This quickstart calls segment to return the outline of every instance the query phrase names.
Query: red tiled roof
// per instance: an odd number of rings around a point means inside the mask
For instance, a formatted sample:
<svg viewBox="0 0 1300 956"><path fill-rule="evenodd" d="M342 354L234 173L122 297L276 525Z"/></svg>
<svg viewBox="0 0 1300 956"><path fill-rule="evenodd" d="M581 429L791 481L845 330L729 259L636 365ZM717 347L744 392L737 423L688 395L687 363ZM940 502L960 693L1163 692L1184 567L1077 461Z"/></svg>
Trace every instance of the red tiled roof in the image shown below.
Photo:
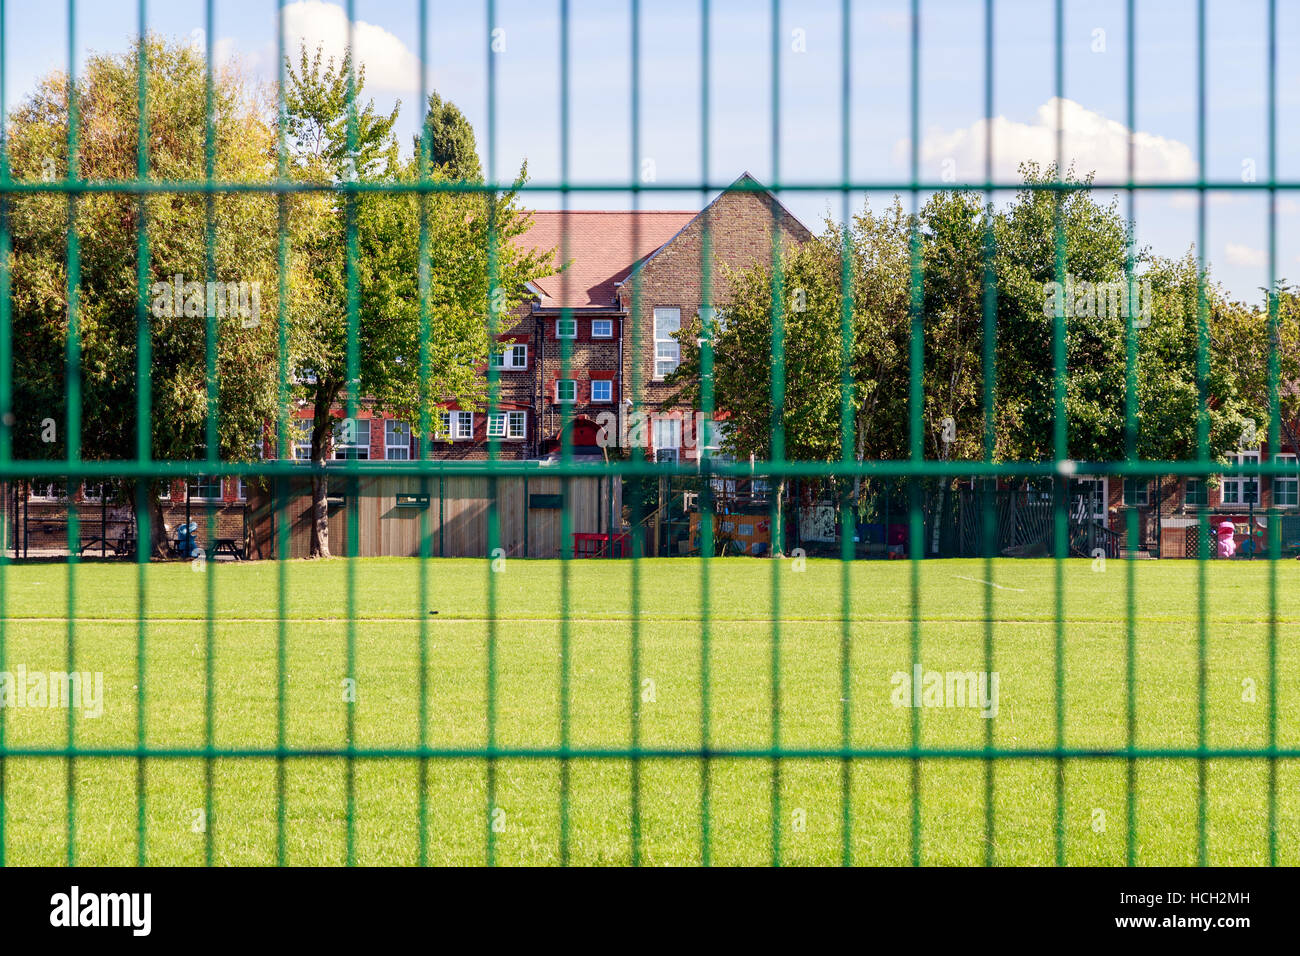
<svg viewBox="0 0 1300 956"><path fill-rule="evenodd" d="M533 283L545 294L540 304L546 308L575 308L612 307L615 302L615 284L626 277L636 263L661 247L697 215L697 211L596 211L572 210L563 211L534 211L532 227L515 241L523 248L529 250L555 249L556 269L567 259L568 268Z"/></svg>

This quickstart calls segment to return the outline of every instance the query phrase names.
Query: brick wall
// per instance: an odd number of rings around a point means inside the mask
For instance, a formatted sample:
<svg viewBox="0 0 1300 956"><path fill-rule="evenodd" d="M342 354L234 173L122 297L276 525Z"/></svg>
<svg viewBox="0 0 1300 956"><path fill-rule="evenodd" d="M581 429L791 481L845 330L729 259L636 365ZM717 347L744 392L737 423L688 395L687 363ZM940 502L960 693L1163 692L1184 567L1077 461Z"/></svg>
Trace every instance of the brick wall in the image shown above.
<svg viewBox="0 0 1300 956"><path fill-rule="evenodd" d="M539 437L543 447L550 447L549 443L558 443L564 422L574 418L585 418L594 421L603 413L616 413L624 391L619 376L621 338L624 326L623 316L616 311L600 312L571 312L576 334L570 338L561 338L557 333L557 323L563 320L563 315L546 313L543 318L542 365L540 370L541 390L541 417ZM568 378L575 382L575 400L563 403L557 396L557 381ZM597 400L593 395L593 380L610 382L608 400ZM598 336L592 331L597 323L608 323L610 336ZM570 353L567 369L562 361L566 342Z"/></svg>
<svg viewBox="0 0 1300 956"><path fill-rule="evenodd" d="M779 229L780 241L786 247L809 239L811 233L765 192L729 191L723 193L676 238L645 263L635 279L624 284L620 294L629 311L624 368L625 379L631 388L634 381L632 363L636 361L641 393L636 398L638 408L651 412L670 411L670 389L655 378L654 309L660 307L679 308L683 325L698 315L702 302L703 278L701 258L705 228L709 233L711 302L715 306L726 300L728 293L723 264L735 270L772 262L773 227ZM683 457L694 457L694 453L683 448Z"/></svg>

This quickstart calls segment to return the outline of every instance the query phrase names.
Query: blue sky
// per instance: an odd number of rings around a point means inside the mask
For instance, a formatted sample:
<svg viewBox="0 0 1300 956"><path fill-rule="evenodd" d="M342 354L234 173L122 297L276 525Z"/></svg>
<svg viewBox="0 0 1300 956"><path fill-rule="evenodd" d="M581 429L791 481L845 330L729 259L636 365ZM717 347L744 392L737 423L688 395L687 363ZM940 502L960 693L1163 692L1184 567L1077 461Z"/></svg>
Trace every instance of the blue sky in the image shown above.
<svg viewBox="0 0 1300 956"><path fill-rule="evenodd" d="M777 28L781 110L773 128L771 5L725 0L710 3L709 163L702 168L700 4L694 0L645 0L640 9L639 119L634 156L631 15L628 3L569 0L569 181L619 186L636 176L664 184L730 181L745 169L767 182L839 182L842 152L840 0L789 0ZM462 108L476 128L481 153L508 180L526 158L533 183L561 181L561 82L559 1L497 0L497 52L492 53L485 2L430 2L426 82ZM984 152L984 3L980 0L922 0L920 179L982 180ZM1239 181L1252 165L1258 181L1268 179L1267 0L1207 0L1207 110L1205 172L1207 179ZM1186 180L1198 176L1196 5L1190 0L1137 0L1136 97L1139 179ZM910 0L872 0L852 3L850 154L853 181L889 184L910 179ZM1123 179L1127 137L1125 0L1065 0L1065 156L1103 179ZM993 130L997 178L1010 179L1020 159L1054 159L1054 26L1051 0L997 0L996 10ZM419 124L418 0L356 0L354 36L368 75L367 93L385 110L400 98L403 148ZM1222 191L1208 196L1207 255L1215 275L1238 298L1257 300L1267 279L1267 195ZM67 5L46 0L9 0L5 68L10 106L29 93L40 76L68 65ZM217 0L214 31L218 58L236 57L251 74L270 82L275 76L276 0ZM1300 182L1300 4L1278 0L1277 179ZM1135 207L1139 242L1164 255L1181 255L1197 236L1197 196L1167 192L1139 194ZM136 0L87 0L77 5L77 53L124 50L137 28ZM291 49L300 38L341 51L347 18L342 3L303 0L286 4L285 23ZM148 8L151 30L202 44L206 5L200 0L154 1ZM1300 190L1278 193L1278 276L1300 281ZM844 206L837 191L784 193L786 204L813 229ZM628 208L632 194L623 190L570 194L573 208ZM642 207L697 208L704 197L696 190L641 194ZM488 62L496 73L495 125L488 130ZM537 208L559 208L558 192L528 194ZM889 194L872 193L874 207L889 201Z"/></svg>

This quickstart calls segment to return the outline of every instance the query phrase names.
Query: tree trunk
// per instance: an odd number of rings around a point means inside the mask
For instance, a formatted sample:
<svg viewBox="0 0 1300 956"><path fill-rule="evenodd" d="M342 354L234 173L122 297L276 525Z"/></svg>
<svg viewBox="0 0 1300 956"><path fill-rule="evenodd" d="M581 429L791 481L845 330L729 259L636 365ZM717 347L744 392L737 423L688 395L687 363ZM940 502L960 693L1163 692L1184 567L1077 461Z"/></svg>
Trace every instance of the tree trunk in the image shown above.
<svg viewBox="0 0 1300 956"><path fill-rule="evenodd" d="M771 530L771 552L773 557L784 557L784 502L786 482L786 478L782 477L776 480L773 493L775 495L773 513L774 518Z"/></svg>
<svg viewBox="0 0 1300 956"><path fill-rule="evenodd" d="M324 474L313 475L312 486L311 558L331 558L329 546L328 505L328 480ZM317 464L321 463L323 459L313 459Z"/></svg>
<svg viewBox="0 0 1300 956"><path fill-rule="evenodd" d="M330 558L328 515L328 478L322 471L312 476L312 499L311 544L310 557L315 558ZM329 413L333 402L318 392L311 438L311 460L318 469L322 469L333 455L333 421Z"/></svg>
<svg viewBox="0 0 1300 956"><path fill-rule="evenodd" d="M147 482L143 482L150 527L150 536L147 545L150 557L165 557L167 543L169 535L165 524L164 503L160 497L160 492ZM136 523L137 536L142 525L138 496L133 485L131 495L132 509ZM146 543L137 539L137 548Z"/></svg>
<svg viewBox="0 0 1300 956"><path fill-rule="evenodd" d="M159 496L161 490L170 490L170 485L164 485L160 490L147 481L122 481L122 493L131 507L131 515L135 520L135 549L146 548L150 558L165 558L168 539L163 509L164 503ZM140 528L144 528L143 516L140 512L140 500L139 491L140 485L144 485L144 508L148 513L149 541L139 540ZM103 492L107 495L107 487Z"/></svg>
<svg viewBox="0 0 1300 956"><path fill-rule="evenodd" d="M864 447L865 443L863 422L859 421L857 423L857 430L855 454L856 460L859 464L863 461L864 455ZM858 503L860 499L861 481L861 473L854 475L852 495L855 508L858 507Z"/></svg>

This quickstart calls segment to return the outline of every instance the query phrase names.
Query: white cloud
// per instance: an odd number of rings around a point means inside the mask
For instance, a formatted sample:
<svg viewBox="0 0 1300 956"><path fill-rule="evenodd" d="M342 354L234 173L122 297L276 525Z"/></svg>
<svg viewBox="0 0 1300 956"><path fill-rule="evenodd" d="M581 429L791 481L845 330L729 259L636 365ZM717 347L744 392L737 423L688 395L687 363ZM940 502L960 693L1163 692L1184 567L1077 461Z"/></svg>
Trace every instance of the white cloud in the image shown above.
<svg viewBox="0 0 1300 956"><path fill-rule="evenodd" d="M1228 263L1235 266L1262 267L1267 264L1267 255L1265 251L1242 244L1228 242L1225 246L1225 255Z"/></svg>
<svg viewBox="0 0 1300 956"><path fill-rule="evenodd" d="M419 88L420 61L395 34L381 27L358 19L354 24L353 38L358 66L365 67L366 89L371 91L402 92ZM300 42L305 42L310 52L320 45L326 56L342 57L347 45L347 15L342 7L319 0L297 0L284 7L286 47L291 59L295 59Z"/></svg>
<svg viewBox="0 0 1300 956"><path fill-rule="evenodd" d="M1063 136L1063 153L1067 168L1072 162L1078 175L1094 172L1098 181L1112 182L1127 181L1128 127L1066 98L1060 101ZM1051 98L1036 110L1033 122L1018 122L999 115L992 120L994 179L1002 181L1019 181L1017 166L1025 160L1036 160L1042 166L1056 161L1057 98ZM949 169L957 182L976 182L984 179L986 138L990 124L981 119L966 127L952 130L932 129L923 136L920 152L921 178L927 180L942 179ZM1137 130L1134 136L1134 181L1195 180L1198 167L1191 149L1186 143ZM909 161L910 140L900 140L895 147L895 159L906 165Z"/></svg>

